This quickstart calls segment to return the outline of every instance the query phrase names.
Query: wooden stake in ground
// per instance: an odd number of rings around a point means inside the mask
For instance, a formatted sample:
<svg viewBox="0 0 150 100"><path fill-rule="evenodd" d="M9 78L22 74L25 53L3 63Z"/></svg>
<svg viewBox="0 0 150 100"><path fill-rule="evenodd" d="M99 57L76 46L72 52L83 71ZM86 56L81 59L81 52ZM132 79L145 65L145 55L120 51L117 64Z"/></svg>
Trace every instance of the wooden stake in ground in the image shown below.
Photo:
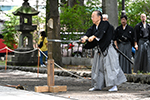
<svg viewBox="0 0 150 100"><path fill-rule="evenodd" d="M36 92L51 92L56 93L62 91L67 91L67 86L55 86L55 85L54 81L55 83L54 76L54 60L52 58L52 42L48 42L48 58L47 73L47 86L36 86L35 89ZM53 27L53 20L51 17L48 22L48 30L47 28L48 34L48 39L52 39Z"/></svg>
<svg viewBox="0 0 150 100"><path fill-rule="evenodd" d="M8 50L6 46L6 56L5 67L5 71L7 68L7 62Z"/></svg>

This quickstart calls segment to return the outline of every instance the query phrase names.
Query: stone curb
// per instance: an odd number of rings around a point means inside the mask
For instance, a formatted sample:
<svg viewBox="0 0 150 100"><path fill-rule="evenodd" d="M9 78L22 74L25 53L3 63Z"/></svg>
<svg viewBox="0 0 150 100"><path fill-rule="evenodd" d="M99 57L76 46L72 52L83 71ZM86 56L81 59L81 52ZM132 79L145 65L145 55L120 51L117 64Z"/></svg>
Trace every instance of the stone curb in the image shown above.
<svg viewBox="0 0 150 100"><path fill-rule="evenodd" d="M30 67L18 66L7 66L7 69L18 70L29 72L32 72L37 73L38 68L34 67ZM91 72L81 71L69 71L72 73L82 77L91 77ZM62 76L77 77L73 75L72 75L65 71L59 70L55 70L54 73L55 75ZM45 68L39 68L39 73L46 74L47 74L47 69ZM4 70L5 68L5 66L1 66L0 64L0 70Z"/></svg>
<svg viewBox="0 0 150 100"><path fill-rule="evenodd" d="M128 82L140 83L145 84L150 84L150 75L142 75L144 74L138 75L140 74L136 75L130 74L125 74L126 77ZM30 67L16 66L7 66L7 69L18 70L29 72L32 72L37 73L38 68L34 67ZM71 71L72 73L78 75L82 77L91 77L91 72L83 71ZM55 70L54 73L55 75L62 76L74 77L76 76L72 75L65 71L59 70ZM47 73L47 69L45 68L39 68L39 73L45 74ZM6 69L5 68L5 66L1 66L0 64L0 70Z"/></svg>

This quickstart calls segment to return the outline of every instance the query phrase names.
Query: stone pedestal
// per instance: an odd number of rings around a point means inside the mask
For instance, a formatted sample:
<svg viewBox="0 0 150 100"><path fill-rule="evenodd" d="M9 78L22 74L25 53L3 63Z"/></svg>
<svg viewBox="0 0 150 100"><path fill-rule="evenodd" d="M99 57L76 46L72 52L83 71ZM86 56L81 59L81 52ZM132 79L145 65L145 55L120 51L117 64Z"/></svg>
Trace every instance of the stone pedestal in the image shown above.
<svg viewBox="0 0 150 100"><path fill-rule="evenodd" d="M12 56L12 61L7 63L10 65L25 66L36 66L38 62L38 50L36 50L30 53L24 53L23 52L27 52L32 50L34 49L27 49L23 48L25 49L17 49L14 51L22 52L22 53L15 53L13 57Z"/></svg>

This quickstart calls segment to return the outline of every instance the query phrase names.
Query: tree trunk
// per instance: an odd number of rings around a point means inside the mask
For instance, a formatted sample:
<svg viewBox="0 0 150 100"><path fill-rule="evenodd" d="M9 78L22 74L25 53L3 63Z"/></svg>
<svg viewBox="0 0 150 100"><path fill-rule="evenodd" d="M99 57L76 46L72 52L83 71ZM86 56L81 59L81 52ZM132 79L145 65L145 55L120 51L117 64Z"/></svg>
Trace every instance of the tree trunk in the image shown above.
<svg viewBox="0 0 150 100"><path fill-rule="evenodd" d="M77 4L77 0L68 0L68 4L71 8L72 7L76 4ZM78 0L80 5L83 6L84 4L84 0Z"/></svg>
<svg viewBox="0 0 150 100"><path fill-rule="evenodd" d="M118 10L117 6L118 8L117 4L117 0L102 0L102 10L104 14L108 14L108 18L111 25L112 24L114 27L115 29L118 25Z"/></svg>
<svg viewBox="0 0 150 100"><path fill-rule="evenodd" d="M46 15L47 31L48 39L60 39L60 21L58 9L58 0L47 0L46 9ZM54 60L57 64L62 65L61 50L60 43L50 42L48 44L48 55L49 59L54 59Z"/></svg>

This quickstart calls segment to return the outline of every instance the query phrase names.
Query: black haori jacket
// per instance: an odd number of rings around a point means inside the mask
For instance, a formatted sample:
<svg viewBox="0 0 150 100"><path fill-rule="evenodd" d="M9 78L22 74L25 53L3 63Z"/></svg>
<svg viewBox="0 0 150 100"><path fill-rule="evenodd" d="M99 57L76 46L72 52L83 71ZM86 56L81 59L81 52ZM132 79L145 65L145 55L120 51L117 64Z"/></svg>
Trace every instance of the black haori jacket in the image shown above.
<svg viewBox="0 0 150 100"><path fill-rule="evenodd" d="M139 39L143 38L143 31L141 30L143 26L143 23L141 22L137 24L134 29L135 35L135 41L138 42L139 40ZM148 38L150 41L150 25L146 23L146 28L148 28L149 32L148 31L149 35Z"/></svg>
<svg viewBox="0 0 150 100"><path fill-rule="evenodd" d="M98 29L96 29L96 25L94 24L89 28L85 34L85 36L89 37L93 35L100 39L98 42L95 38L92 42L87 42L84 47L85 49L89 49L93 48L98 45L99 45L100 48L103 53L110 44L113 36L114 29L112 25L110 25L108 21L101 21L98 27Z"/></svg>
<svg viewBox="0 0 150 100"><path fill-rule="evenodd" d="M133 47L134 45L134 29L130 26L127 24L125 30L123 30L123 26L121 25L116 28L114 38L114 42L116 39L117 43L124 42L130 42Z"/></svg>

